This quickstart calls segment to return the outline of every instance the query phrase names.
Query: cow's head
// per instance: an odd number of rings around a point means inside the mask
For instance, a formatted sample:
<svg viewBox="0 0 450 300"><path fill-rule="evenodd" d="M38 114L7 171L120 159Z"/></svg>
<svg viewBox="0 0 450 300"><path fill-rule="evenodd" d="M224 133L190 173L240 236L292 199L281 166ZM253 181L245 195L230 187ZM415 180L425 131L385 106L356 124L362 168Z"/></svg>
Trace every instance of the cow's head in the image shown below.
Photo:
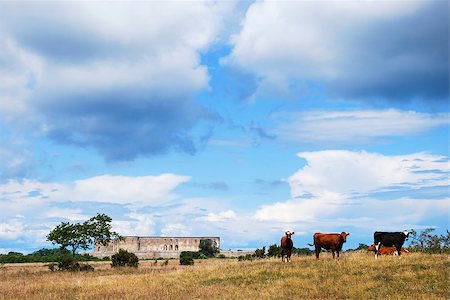
<svg viewBox="0 0 450 300"><path fill-rule="evenodd" d="M294 235L294 232L286 231L285 233L288 238L291 238L292 235Z"/></svg>
<svg viewBox="0 0 450 300"><path fill-rule="evenodd" d="M405 240L408 240L409 232L406 230L404 230L403 233L405 236Z"/></svg>
<svg viewBox="0 0 450 300"><path fill-rule="evenodd" d="M371 244L368 248L367 250L370 251L376 251L375 244Z"/></svg>
<svg viewBox="0 0 450 300"><path fill-rule="evenodd" d="M346 242L346 237L351 234L349 233L342 232L341 235L342 238L344 243Z"/></svg>

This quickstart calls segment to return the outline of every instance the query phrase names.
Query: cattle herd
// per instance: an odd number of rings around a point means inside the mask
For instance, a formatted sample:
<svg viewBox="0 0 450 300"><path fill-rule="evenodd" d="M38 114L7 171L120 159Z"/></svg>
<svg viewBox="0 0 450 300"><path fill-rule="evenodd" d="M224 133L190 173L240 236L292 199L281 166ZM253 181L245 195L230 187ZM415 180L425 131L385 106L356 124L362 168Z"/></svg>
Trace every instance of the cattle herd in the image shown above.
<svg viewBox="0 0 450 300"><path fill-rule="evenodd" d="M402 248L403 244L407 240L409 235L408 231L398 232L382 232L376 231L374 234L374 243L367 250L375 252L375 259L380 255L388 255L392 254L399 255L408 251ZM334 259L336 253L338 258L343 245L350 233L343 232L341 233L315 233L313 237L314 244L307 244L310 246L314 246L316 259L319 259L319 256L321 249L330 250ZM291 238L294 232L286 231L284 236L281 239L281 251L282 261L290 262L293 247L293 242Z"/></svg>

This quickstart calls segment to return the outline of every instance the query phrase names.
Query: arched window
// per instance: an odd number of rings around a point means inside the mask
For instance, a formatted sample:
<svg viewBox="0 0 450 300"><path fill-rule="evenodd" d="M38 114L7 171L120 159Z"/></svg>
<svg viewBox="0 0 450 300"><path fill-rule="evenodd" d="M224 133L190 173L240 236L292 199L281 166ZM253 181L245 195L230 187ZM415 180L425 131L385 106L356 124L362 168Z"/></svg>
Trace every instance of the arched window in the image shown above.
<svg viewBox="0 0 450 300"><path fill-rule="evenodd" d="M173 249L173 245L170 245L169 247L172 252Z"/></svg>
<svg viewBox="0 0 450 300"><path fill-rule="evenodd" d="M164 245L164 250L167 250L167 245Z"/></svg>
<svg viewBox="0 0 450 300"><path fill-rule="evenodd" d="M178 245L175 245L175 251L178 251Z"/></svg>

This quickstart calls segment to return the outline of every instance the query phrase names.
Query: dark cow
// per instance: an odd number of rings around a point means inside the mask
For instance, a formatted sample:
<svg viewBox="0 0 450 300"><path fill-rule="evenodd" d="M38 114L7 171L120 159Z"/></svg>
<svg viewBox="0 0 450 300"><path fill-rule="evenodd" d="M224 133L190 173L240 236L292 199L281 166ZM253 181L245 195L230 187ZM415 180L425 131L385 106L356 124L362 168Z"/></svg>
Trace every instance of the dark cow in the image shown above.
<svg viewBox="0 0 450 300"><path fill-rule="evenodd" d="M307 244L311 246L315 246L315 251L316 259L319 259L319 255L322 248L327 250L331 250L333 258L335 258L335 251L337 254L338 259L339 257L339 253L341 250L343 245L346 241L346 237L351 234L343 232L341 233L315 233L313 237L314 239L314 244Z"/></svg>
<svg viewBox="0 0 450 300"><path fill-rule="evenodd" d="M284 262L286 257L286 262L290 262L291 260L291 256L293 248L293 242L291 238L291 237L294 233L295 232L286 231L284 236L281 239L281 251L282 261Z"/></svg>
<svg viewBox="0 0 450 300"><path fill-rule="evenodd" d="M381 245L378 250L378 254L381 255L397 255L397 252L395 247L386 247ZM371 244L367 250L370 251L376 251L376 249L375 244ZM401 248L401 253L404 254L408 254L409 252L407 249L403 248Z"/></svg>
<svg viewBox="0 0 450 300"><path fill-rule="evenodd" d="M398 255L401 255L401 249L405 241L408 240L409 233L408 231L400 232L378 232L378 231L374 233L374 244L376 249L375 254L375 258L377 258L379 250L381 245L387 247L395 247Z"/></svg>

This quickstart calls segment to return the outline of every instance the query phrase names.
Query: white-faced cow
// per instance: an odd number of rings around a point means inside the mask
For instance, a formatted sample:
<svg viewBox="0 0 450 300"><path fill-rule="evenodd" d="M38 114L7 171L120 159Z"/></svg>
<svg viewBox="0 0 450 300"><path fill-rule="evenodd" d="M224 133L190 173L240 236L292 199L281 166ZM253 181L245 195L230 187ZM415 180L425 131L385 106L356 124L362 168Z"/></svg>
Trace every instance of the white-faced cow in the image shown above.
<svg viewBox="0 0 450 300"><path fill-rule="evenodd" d="M286 231L284 236L281 239L281 251L282 261L284 262L286 258L286 262L290 262L293 248L293 242L291 238L291 237L294 233L295 232Z"/></svg>
<svg viewBox="0 0 450 300"><path fill-rule="evenodd" d="M397 252L395 247L387 247L380 245L378 252L379 255L397 255ZM375 252L376 250L375 244L371 244L368 248L368 249L366 250ZM402 248L401 251L402 254L409 254L409 250Z"/></svg>
<svg viewBox="0 0 450 300"><path fill-rule="evenodd" d="M351 234L343 232L341 233L315 233L313 237L314 239L314 244L307 244L310 246L315 246L315 253L316 259L319 259L319 255L322 248L328 250L332 250L332 257L335 258L335 252L337 253L337 257L339 257L339 253L342 249L343 243L347 242L346 241L346 237Z"/></svg>
<svg viewBox="0 0 450 300"><path fill-rule="evenodd" d="M387 247L395 247L396 249L397 255L401 255L401 250L404 243L408 238L409 232L405 230L404 232L378 232L378 231L374 233L374 244L376 249L375 254L375 258L377 258L378 254L381 245Z"/></svg>

